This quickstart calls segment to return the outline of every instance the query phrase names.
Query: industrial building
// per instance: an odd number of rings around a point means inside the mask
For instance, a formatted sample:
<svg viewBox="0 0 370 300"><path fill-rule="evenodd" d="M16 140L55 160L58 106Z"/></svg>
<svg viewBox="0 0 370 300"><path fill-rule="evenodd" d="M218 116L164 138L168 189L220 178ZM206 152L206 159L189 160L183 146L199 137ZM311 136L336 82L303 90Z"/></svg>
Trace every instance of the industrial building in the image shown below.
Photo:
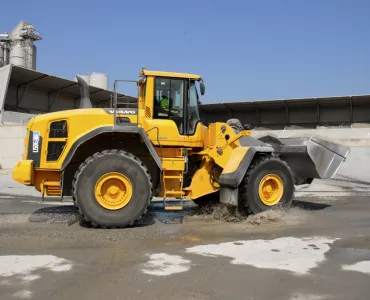
<svg viewBox="0 0 370 300"><path fill-rule="evenodd" d="M72 109L77 108L80 95L79 88L76 78L71 79L67 79L37 71L36 72L37 60L37 49L34 43L42 39L41 35L36 31L33 25L22 20L14 29L11 33L4 33L0 34L0 124L21 124L26 123L31 116L39 114L61 110ZM90 86L90 96L94 107L104 107L109 106L113 92L108 90L109 79L107 74L94 72L90 75L78 75L84 79ZM131 101L135 98L120 94L119 97L125 101Z"/></svg>
<svg viewBox="0 0 370 300"><path fill-rule="evenodd" d="M281 99L265 101L233 102L208 104L202 105L202 118L206 124L216 121L225 121L231 118L237 118L244 124L249 124L252 128L261 130L303 129L315 129L321 126L339 128L370 127L370 95L357 95L353 96L324 97L316 98L292 99Z"/></svg>
<svg viewBox="0 0 370 300"><path fill-rule="evenodd" d="M17 159L22 155L25 130L25 125L32 116L57 111L77 108L80 100L80 90L76 78L70 79L63 78L36 70L37 64L37 49L34 43L43 39L33 25L22 20L11 33L5 32L0 35L0 138L1 142L0 153L0 168L8 169L13 167ZM109 79L107 74L95 72L89 75L80 75L89 85L91 101L94 107L109 107L114 93L108 89ZM121 102L133 102L135 98L118 93Z"/></svg>
<svg viewBox="0 0 370 300"><path fill-rule="evenodd" d="M32 24L22 21L9 33L0 33L0 139L8 141L0 146L0 168L12 168L23 152L23 139L25 131L25 124L34 115L63 110L79 108L80 91L76 78L67 79L52 75L36 70L37 62L37 49L35 43L42 40L42 36L38 33ZM326 131L327 136L334 139L339 135L348 135L344 129L338 133L338 128L349 128L358 127L365 129L349 134L357 138L370 134L366 128L370 128L370 95L330 97L299 99L286 99L263 101L233 102L208 104L201 105L201 114L203 122L207 124L216 121L225 121L231 118L239 118L243 124L249 124L254 130L276 130L277 135L285 134L281 130L314 130L321 127L336 128L330 132ZM112 91L108 90L109 79L108 75L96 72L89 75L79 74L90 86L90 96L93 107L110 107L113 95ZM122 102L135 102L136 98L121 94L117 94Z"/></svg>
<svg viewBox="0 0 370 300"><path fill-rule="evenodd" d="M42 39L41 35L37 32L35 30L34 26L22 20L13 30L10 34L7 32L0 34L0 67L10 64L35 70L36 68L36 63L37 49L34 42Z"/></svg>

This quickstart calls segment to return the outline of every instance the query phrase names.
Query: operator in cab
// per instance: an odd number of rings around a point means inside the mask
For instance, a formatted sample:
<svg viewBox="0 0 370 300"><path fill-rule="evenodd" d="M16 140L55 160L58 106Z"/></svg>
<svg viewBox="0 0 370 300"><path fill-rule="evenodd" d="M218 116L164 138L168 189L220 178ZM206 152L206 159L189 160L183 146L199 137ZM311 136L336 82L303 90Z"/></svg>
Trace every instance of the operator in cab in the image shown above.
<svg viewBox="0 0 370 300"><path fill-rule="evenodd" d="M160 101L160 106L161 108L165 108L168 109L169 107L169 100L166 95L162 95L162 99Z"/></svg>

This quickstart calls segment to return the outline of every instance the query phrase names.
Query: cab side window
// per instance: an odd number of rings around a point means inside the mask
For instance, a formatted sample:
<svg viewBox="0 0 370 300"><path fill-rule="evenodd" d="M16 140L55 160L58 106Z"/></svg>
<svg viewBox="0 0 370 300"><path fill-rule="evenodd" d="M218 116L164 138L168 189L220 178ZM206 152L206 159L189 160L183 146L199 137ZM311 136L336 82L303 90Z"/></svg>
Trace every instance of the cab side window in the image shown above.
<svg viewBox="0 0 370 300"><path fill-rule="evenodd" d="M179 130L180 134L184 134L184 110L183 106L184 100L185 83L183 79L176 79L160 77L156 77L155 80L154 107L154 118L161 119L168 119L173 120L176 124Z"/></svg>

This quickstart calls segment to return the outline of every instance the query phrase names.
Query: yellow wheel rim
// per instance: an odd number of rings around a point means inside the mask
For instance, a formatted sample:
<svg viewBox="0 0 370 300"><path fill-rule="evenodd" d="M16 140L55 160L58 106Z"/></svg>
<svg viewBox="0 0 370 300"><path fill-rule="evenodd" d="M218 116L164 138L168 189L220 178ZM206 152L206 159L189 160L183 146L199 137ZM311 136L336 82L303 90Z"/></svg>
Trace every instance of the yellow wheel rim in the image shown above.
<svg viewBox="0 0 370 300"><path fill-rule="evenodd" d="M109 210L117 210L122 208L126 206L130 201L132 197L133 190L132 185L130 181L127 177L120 173L115 172L111 172L102 176L97 180L94 191L96 199L101 206Z"/></svg>
<svg viewBox="0 0 370 300"><path fill-rule="evenodd" d="M283 194L284 188L282 179L277 175L275 174L269 174L265 176L264 176L261 181L259 185L259 195L261 200L265 205L270 206L276 205L281 199Z"/></svg>

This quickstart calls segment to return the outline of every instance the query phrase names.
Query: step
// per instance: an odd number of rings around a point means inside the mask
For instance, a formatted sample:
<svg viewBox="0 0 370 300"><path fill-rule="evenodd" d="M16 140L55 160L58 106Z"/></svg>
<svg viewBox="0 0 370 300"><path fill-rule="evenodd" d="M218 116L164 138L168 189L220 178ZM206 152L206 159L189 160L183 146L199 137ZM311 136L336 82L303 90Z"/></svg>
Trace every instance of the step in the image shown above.
<svg viewBox="0 0 370 300"><path fill-rule="evenodd" d="M164 209L167 211L181 211L183 210L183 206L164 206Z"/></svg>
<svg viewBox="0 0 370 300"><path fill-rule="evenodd" d="M178 159L172 158L162 158L162 166L163 170L168 171L183 171L185 168L185 161L183 157Z"/></svg>
<svg viewBox="0 0 370 300"><path fill-rule="evenodd" d="M170 191L166 190L165 193L167 195L184 195L185 193L186 192L180 191Z"/></svg>
<svg viewBox="0 0 370 300"><path fill-rule="evenodd" d="M183 210L183 201L181 200L168 200L164 199L163 202L163 204L164 210L169 211L179 211Z"/></svg>
<svg viewBox="0 0 370 300"><path fill-rule="evenodd" d="M172 176L165 176L167 175L163 176L163 178L168 179L182 179L183 177L184 176L176 175L178 176L174 176L170 175Z"/></svg>
<svg viewBox="0 0 370 300"><path fill-rule="evenodd" d="M61 187L59 183L49 182L45 182L43 185L43 193L47 196L61 196Z"/></svg>

